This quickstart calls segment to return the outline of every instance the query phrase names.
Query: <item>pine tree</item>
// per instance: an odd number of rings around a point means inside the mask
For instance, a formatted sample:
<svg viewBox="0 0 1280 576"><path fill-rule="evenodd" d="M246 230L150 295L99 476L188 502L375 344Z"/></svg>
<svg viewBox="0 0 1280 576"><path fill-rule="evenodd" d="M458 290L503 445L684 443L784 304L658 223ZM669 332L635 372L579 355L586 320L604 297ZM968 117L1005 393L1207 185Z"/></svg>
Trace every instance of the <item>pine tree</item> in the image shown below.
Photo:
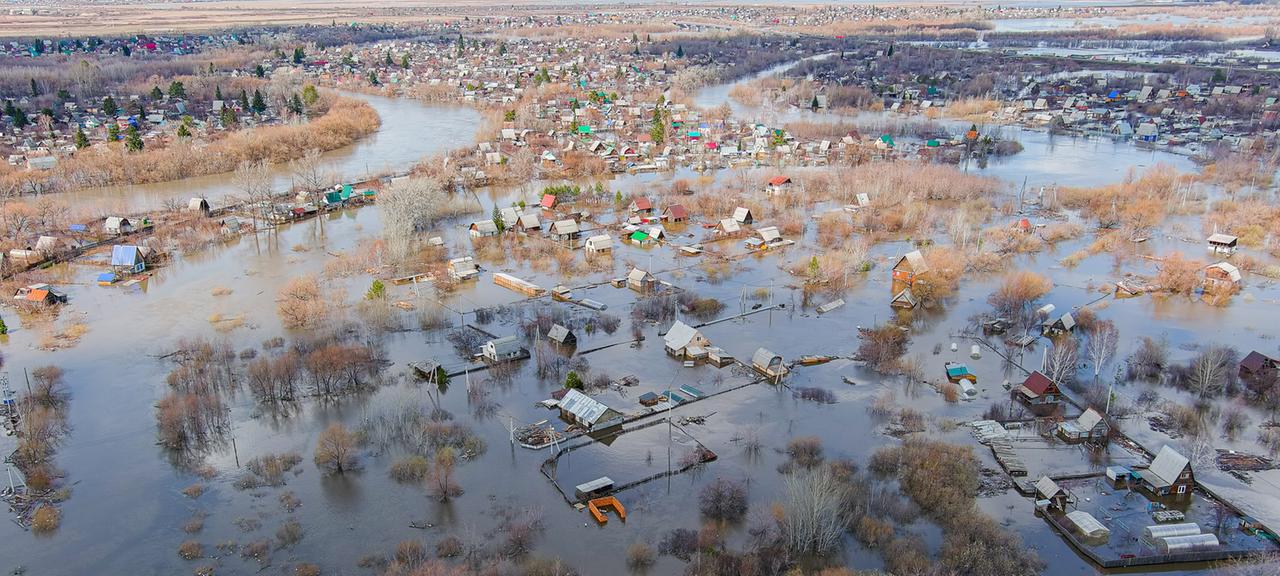
<svg viewBox="0 0 1280 576"><path fill-rule="evenodd" d="M159 100L163 98L163 93L158 86L153 86L153 89L151 91L150 96L152 100Z"/></svg>
<svg viewBox="0 0 1280 576"><path fill-rule="evenodd" d="M31 96L35 97L40 95L40 91L37 83L35 79L31 77L30 82L30 88Z"/></svg>
<svg viewBox="0 0 1280 576"><path fill-rule="evenodd" d="M125 141L126 148L130 151L140 151L143 149L144 145L137 127L131 125L127 131Z"/></svg>
<svg viewBox="0 0 1280 576"><path fill-rule="evenodd" d="M810 103L812 111L816 112L819 108L819 102L816 95L814 95Z"/></svg>
<svg viewBox="0 0 1280 576"><path fill-rule="evenodd" d="M506 224L501 215L499 208L495 205L492 210L491 217L493 222L500 233L504 232L506 228Z"/></svg>
<svg viewBox="0 0 1280 576"><path fill-rule="evenodd" d="M233 109L228 106L224 106L220 114L220 120L223 126L228 127L234 125L239 121Z"/></svg>
<svg viewBox="0 0 1280 576"><path fill-rule="evenodd" d="M108 125L108 140L112 142L119 140L120 135L118 125L113 122Z"/></svg>
<svg viewBox="0 0 1280 576"><path fill-rule="evenodd" d="M682 58L684 57L684 53L683 46L679 45L677 49L676 56L678 58Z"/></svg>
<svg viewBox="0 0 1280 576"><path fill-rule="evenodd" d="M242 88L240 93L239 100L241 106L241 110L250 110L250 104L246 90Z"/></svg>
<svg viewBox="0 0 1280 576"><path fill-rule="evenodd" d="M115 100L110 96L106 96L103 100L102 106L104 114L108 116L115 116L119 110Z"/></svg>
<svg viewBox="0 0 1280 576"><path fill-rule="evenodd" d="M222 92L220 86L217 86L215 90L215 99L220 100L224 100L224 97Z"/></svg>
<svg viewBox="0 0 1280 576"><path fill-rule="evenodd" d="M75 137L75 145L77 149L82 149L88 147L90 144L87 136L82 128L78 128Z"/></svg>
<svg viewBox="0 0 1280 576"><path fill-rule="evenodd" d="M255 75L259 78L265 78L265 68L261 64L257 64L254 71Z"/></svg>
<svg viewBox="0 0 1280 576"><path fill-rule="evenodd" d="M255 89L252 102L252 108L255 113L260 114L266 111L267 107L260 91Z"/></svg>
<svg viewBox="0 0 1280 576"><path fill-rule="evenodd" d="M15 127L22 129L29 124L29 120L24 111L20 108L14 107L11 116Z"/></svg>
<svg viewBox="0 0 1280 576"><path fill-rule="evenodd" d="M125 45L126 46L122 46L122 55L126 57L130 57L132 52L132 50L129 46Z"/></svg>
<svg viewBox="0 0 1280 576"><path fill-rule="evenodd" d="M377 76L376 72L371 70L368 75L369 82L373 86L379 86L380 82Z"/></svg>
<svg viewBox="0 0 1280 576"><path fill-rule="evenodd" d="M305 52L301 46L294 48L292 60L294 64L301 64L305 58Z"/></svg>
<svg viewBox="0 0 1280 576"><path fill-rule="evenodd" d="M394 65L393 59L389 51L384 54L384 66L390 67Z"/></svg>
<svg viewBox="0 0 1280 576"><path fill-rule="evenodd" d="M303 104L301 99L297 93L294 93L291 98L289 102L289 109L292 113L297 114L303 114Z"/></svg>
<svg viewBox="0 0 1280 576"><path fill-rule="evenodd" d="M176 134L179 137L186 138L191 136L191 132L185 124L182 124L177 131Z"/></svg>
<svg viewBox="0 0 1280 576"><path fill-rule="evenodd" d="M174 79L171 83L168 89L168 93L171 98L178 99L185 99L186 97L185 86L183 82Z"/></svg>

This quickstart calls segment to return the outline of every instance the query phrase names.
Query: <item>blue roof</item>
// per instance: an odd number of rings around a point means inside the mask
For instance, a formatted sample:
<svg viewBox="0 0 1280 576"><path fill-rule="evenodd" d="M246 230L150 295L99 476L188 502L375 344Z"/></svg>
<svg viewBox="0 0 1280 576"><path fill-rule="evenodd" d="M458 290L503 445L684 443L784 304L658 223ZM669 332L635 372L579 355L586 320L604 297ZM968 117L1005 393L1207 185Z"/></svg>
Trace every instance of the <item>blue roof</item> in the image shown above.
<svg viewBox="0 0 1280 576"><path fill-rule="evenodd" d="M68 227L70 231L79 232L83 232L87 231L87 226L83 224L72 224Z"/></svg>
<svg viewBox="0 0 1280 576"><path fill-rule="evenodd" d="M113 266L132 266L136 264L141 260L137 246L125 245L113 245L111 264Z"/></svg>
<svg viewBox="0 0 1280 576"><path fill-rule="evenodd" d="M108 272L104 272L97 277L97 281L101 283L112 283L115 281L115 277L114 273Z"/></svg>

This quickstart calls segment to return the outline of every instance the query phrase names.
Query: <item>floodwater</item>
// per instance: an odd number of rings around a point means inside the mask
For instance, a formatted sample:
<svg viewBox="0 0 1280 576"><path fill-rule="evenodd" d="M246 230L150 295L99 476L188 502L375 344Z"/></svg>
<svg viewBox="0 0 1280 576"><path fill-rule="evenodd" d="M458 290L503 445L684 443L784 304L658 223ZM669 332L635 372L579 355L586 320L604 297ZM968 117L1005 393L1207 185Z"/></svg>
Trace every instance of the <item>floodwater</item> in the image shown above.
<svg viewBox="0 0 1280 576"><path fill-rule="evenodd" d="M49 353L34 348L42 329L9 322L13 332L2 345L11 379L45 363L62 366L72 392L70 437L56 459L73 493L63 507L62 529L41 538L0 522L0 570L24 565L30 574L181 574L216 561L219 573L255 573L259 565L236 554L188 563L175 553L180 542L196 538L212 557L215 543L270 538L284 521L296 518L306 533L295 547L272 550L269 573L287 573L295 562L318 562L328 574L360 574L355 562L368 553L388 554L400 540L415 539L430 547L450 534L492 548L503 541L499 518L506 513L538 514L543 527L535 554L562 558L585 574L625 574L625 548L635 541L655 544L671 528L700 526L695 495L717 476L748 482L752 518L767 517L770 503L781 499L781 450L792 437L820 435L828 456L863 463L878 447L896 442L866 410L882 393L927 415L932 436L972 445L984 466L995 467L989 451L975 444L964 429L943 424L975 420L991 403L1006 398L1002 381L1020 381L1024 372L990 351L971 360L962 332L999 280L998 275L967 277L957 297L942 310L916 313L912 350L933 380L946 361L965 361L980 378L978 399L949 404L927 386L910 387L843 360L796 370L785 380L791 389L758 383L677 408L673 416L708 416L704 425L686 424L684 431L719 456L700 470L663 479L617 494L628 510L628 521L599 526L566 504L538 466L551 454L508 445L508 426L556 419L555 413L534 405L560 386L538 379L531 360L507 380L480 373L454 379L442 406L487 441L488 450L476 460L459 462L456 479L466 492L446 505L430 500L422 486L397 484L386 473L400 450L361 449L361 472L325 477L310 461L318 432L333 421L352 427L405 405L428 407L425 389L397 378L371 394L330 402L303 401L289 417L256 408L246 392L235 396L229 441L211 447L202 459L218 472L212 480L197 479L154 442L153 404L164 393L170 365L160 358L183 335L227 340L235 350L260 347L269 337L288 336L275 311L274 295L292 277L318 273L335 254L380 234L381 218L377 206L325 215L323 228L312 220L174 260L137 288L99 287L90 282L101 266L78 264L66 269L71 303L61 314L91 327L75 349ZM856 329L890 318L887 262L907 247L885 242L872 250L879 264L843 296L846 306L819 317L803 300L798 281L779 268L809 255L815 234L812 227L790 249L736 260L727 281L708 282L697 258L680 257L672 247L616 246L611 270L566 279L525 262L482 262L487 272L443 302L455 311L506 305L528 313L522 296L493 285L490 272L506 271L546 287L564 282L576 287L620 276L631 261L656 271L660 279L726 303L726 315L751 307L756 289L773 289L772 301L787 307L703 328L712 343L745 360L761 345L791 360L803 354L850 355L857 347ZM1270 351L1267 320L1280 289L1252 281L1230 307L1215 310L1189 300L1140 298L1111 302L1099 315L1116 320L1122 335L1119 359L1130 353L1139 334L1167 337L1178 360L1185 359L1180 345L1212 339ZM638 413L640 393L688 384L710 393L750 383L754 376L735 368L684 367L664 354L658 325L643 324L641 344L614 346L585 356L595 372L639 377L639 386L601 392L599 400L626 413ZM1156 162L1100 143L1046 140L1045 146L1014 157L997 175L1010 181L1115 182L1131 166ZM665 426L653 426L632 437L572 453L560 468L566 483L612 474L629 479L666 467ZM1062 269L1056 260L1088 243L1082 238L1045 253L1014 258L1012 265L1046 271L1056 282L1047 298L1062 310L1097 299L1096 287L1124 271L1153 272L1150 262L1132 259L1117 269L1110 255L1091 257L1072 269ZM1030 500L1008 493L978 500L981 508L1019 533L1056 576L1097 572L1034 516ZM441 332L406 330L369 336L399 376L411 361L459 359ZM305 459L283 488L240 491L232 485L250 457L295 450ZM631 340L629 314L634 292L606 285L576 290L576 295L603 302L624 324L615 334L579 330L579 350ZM331 282L335 316L358 318L349 306L368 288L368 275ZM465 217L437 226L452 256L472 254ZM848 538L834 561L858 568L880 568L880 557ZM1197 478L1242 493L1260 491L1204 466ZM791 390L806 386L826 388L836 397L833 405L798 400ZM612 186L641 190L672 175L621 176ZM499 336L520 333L513 315L502 314L482 328ZM1265 521L1280 522L1280 511L1257 499L1240 502ZM508 205L519 192L492 189L478 218L486 218L492 205ZM919 534L936 551L941 535L924 520L902 528ZM676 244L691 243L705 231L692 225L668 227ZM244 327L222 333L208 322L211 314L244 318ZM179 528L196 511L207 513L203 531L189 536ZM663 556L649 574L681 574L683 563ZM1171 237L1160 237L1147 250L1198 249ZM287 513L277 500L286 490L294 493L303 506ZM744 545L745 525L726 530L732 548ZM391 298L414 301L410 286L388 286ZM179 491L199 481L208 491L193 501ZM758 436L763 449L752 454L738 438ZM1137 397L1139 385L1119 387L1121 398ZM1170 440L1141 434L1149 449ZM1039 347L1019 359L1034 369ZM595 313L572 307L573 316L583 322ZM360 166L366 159L342 156L344 166ZM217 285L234 289L228 296L211 295ZM1072 175L1059 161L1089 174ZM1140 433L1136 419L1125 430ZM687 449L687 437L671 443ZM486 392L467 395L468 385Z"/></svg>
<svg viewBox="0 0 1280 576"><path fill-rule="evenodd" d="M1211 19L1195 18L1178 14L1164 13L1143 13L1118 16L1102 16L1078 18L1037 18L1015 19L994 19L989 21L995 32L1041 32L1103 28L1115 28L1134 25L1154 25L1165 24L1177 26L1201 25L1230 26L1248 26L1266 24L1270 19L1264 16L1225 16Z"/></svg>
<svg viewBox="0 0 1280 576"><path fill-rule="evenodd" d="M425 157L472 144L481 117L472 107L425 105L415 100L394 98L349 92L348 96L365 100L378 112L382 122L375 133L349 146L324 153L322 158L331 173L341 182L359 181L375 175L405 171ZM239 193L229 174L215 174L176 181L142 185L118 186L77 192L77 203L90 204L127 214L160 208L167 200L175 198L184 202L192 197L205 197L215 207L228 203L228 198ZM273 190L287 190L292 185L289 164L271 165L270 173Z"/></svg>

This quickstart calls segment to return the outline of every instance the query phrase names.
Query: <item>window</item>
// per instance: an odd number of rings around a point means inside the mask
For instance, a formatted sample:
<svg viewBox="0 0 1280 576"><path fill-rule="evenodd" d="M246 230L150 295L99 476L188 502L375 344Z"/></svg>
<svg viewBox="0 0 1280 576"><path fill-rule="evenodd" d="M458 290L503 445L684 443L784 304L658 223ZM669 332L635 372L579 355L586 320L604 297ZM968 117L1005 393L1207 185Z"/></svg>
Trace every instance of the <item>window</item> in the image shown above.
<svg viewBox="0 0 1280 576"><path fill-rule="evenodd" d="M1179 485L1178 488L1177 493L1180 494L1185 494L1186 492L1187 486L1183 485Z"/></svg>

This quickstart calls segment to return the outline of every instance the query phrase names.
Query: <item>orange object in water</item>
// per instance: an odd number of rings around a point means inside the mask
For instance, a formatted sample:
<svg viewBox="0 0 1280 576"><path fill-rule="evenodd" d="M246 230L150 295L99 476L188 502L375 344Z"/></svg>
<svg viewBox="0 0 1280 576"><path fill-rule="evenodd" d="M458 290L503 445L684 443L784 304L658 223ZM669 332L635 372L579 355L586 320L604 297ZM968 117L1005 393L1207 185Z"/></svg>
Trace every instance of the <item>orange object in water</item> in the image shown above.
<svg viewBox="0 0 1280 576"><path fill-rule="evenodd" d="M625 522L626 518L626 511L622 504L614 496L607 496L593 499L588 502L588 509L598 523L603 524L607 523L608 519L602 508L607 507L612 507L615 511L620 519Z"/></svg>

